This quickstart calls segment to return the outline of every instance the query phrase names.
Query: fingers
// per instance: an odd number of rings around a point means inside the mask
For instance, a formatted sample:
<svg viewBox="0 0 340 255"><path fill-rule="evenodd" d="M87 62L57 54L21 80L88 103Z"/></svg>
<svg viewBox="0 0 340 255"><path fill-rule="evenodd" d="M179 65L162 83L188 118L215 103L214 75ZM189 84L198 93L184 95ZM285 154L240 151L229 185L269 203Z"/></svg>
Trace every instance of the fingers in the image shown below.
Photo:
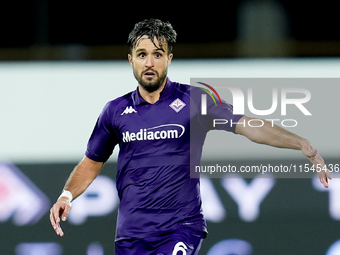
<svg viewBox="0 0 340 255"><path fill-rule="evenodd" d="M326 172L328 179L332 180L332 177L330 172L328 171Z"/></svg>
<svg viewBox="0 0 340 255"><path fill-rule="evenodd" d="M316 153L313 156L309 157L310 162L314 165L315 169L319 169L318 173L319 179L322 184L325 188L328 188L329 186L328 180L331 180L332 178L330 173L325 164L323 159L319 153L317 153L317 150L311 146L310 148L313 153Z"/></svg>
<svg viewBox="0 0 340 255"><path fill-rule="evenodd" d="M59 211L62 209L57 205L56 204L51 208L50 213L50 219L52 226L54 229L57 235L61 236L65 235L64 234L60 226L60 222Z"/></svg>
<svg viewBox="0 0 340 255"><path fill-rule="evenodd" d="M71 209L71 203L68 203L65 207L65 208L61 216L62 221L66 221L68 217L70 209Z"/></svg>
<svg viewBox="0 0 340 255"><path fill-rule="evenodd" d="M328 170L328 169L324 170L322 172L318 173L319 175L319 179L321 183L322 183L325 188L328 188L329 186L328 180L331 180L332 178L332 177L329 171Z"/></svg>
<svg viewBox="0 0 340 255"><path fill-rule="evenodd" d="M328 180L331 179L332 179L330 172L326 169L322 168L325 170L320 170L322 171L318 172L320 182L322 183L325 188L328 188L329 186Z"/></svg>
<svg viewBox="0 0 340 255"><path fill-rule="evenodd" d="M61 236L65 235L64 234L61 228L59 223L58 222L57 227L55 230L57 234L57 235Z"/></svg>
<svg viewBox="0 0 340 255"><path fill-rule="evenodd" d="M61 201L59 200L58 202L54 204L52 208L50 210L50 218L51 224L55 231L57 235L61 236L65 235L64 234L60 226L60 222L62 218L63 221L66 221L67 218L70 210L71 208L71 203L68 201Z"/></svg>
<svg viewBox="0 0 340 255"><path fill-rule="evenodd" d="M322 183L325 188L328 188L329 186L327 177L323 177L325 178L320 178L320 182Z"/></svg>

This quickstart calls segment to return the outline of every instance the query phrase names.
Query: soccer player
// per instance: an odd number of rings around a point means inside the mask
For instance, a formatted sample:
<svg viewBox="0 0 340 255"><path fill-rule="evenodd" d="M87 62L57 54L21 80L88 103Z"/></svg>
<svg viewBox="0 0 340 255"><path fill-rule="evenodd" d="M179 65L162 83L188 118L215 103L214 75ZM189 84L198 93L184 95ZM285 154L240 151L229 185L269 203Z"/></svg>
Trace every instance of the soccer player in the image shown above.
<svg viewBox="0 0 340 255"><path fill-rule="evenodd" d="M215 118L232 120L233 125L219 125L219 129L243 135L255 142L278 147L300 150L315 165L325 167L323 159L308 141L266 121L262 127L250 127L246 125L239 125L235 123L247 123L251 118L241 115L233 115L232 106L224 102L217 107L211 99L207 103L207 116L200 115L200 89L171 81L167 76L167 70L173 57L172 48L176 40L176 33L170 24L156 19L148 19L136 24L129 36L130 53L128 58L139 86L136 90L107 103L99 117L89 140L85 156L72 172L61 195L50 211L51 224L58 235L63 236L60 221L66 221L71 207L71 201L83 193L100 172L116 145L120 147L116 182L120 202L118 214L115 244L116 255L138 255L151 254L160 255L177 254L196 255L207 232L207 228L201 207L199 178L190 178L190 165L199 165L205 136L209 130L215 129L211 120ZM322 184L328 188L329 171L325 170L318 173ZM195 127L194 132L190 132L190 126Z"/></svg>

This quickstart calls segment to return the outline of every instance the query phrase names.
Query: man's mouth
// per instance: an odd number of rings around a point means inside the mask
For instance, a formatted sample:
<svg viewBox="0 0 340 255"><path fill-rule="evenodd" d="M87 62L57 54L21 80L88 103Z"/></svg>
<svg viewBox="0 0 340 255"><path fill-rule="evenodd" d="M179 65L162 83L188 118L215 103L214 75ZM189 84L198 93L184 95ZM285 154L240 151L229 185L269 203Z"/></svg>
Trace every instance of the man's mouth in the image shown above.
<svg viewBox="0 0 340 255"><path fill-rule="evenodd" d="M142 74L147 78L152 78L156 77L156 72L152 71L147 71Z"/></svg>

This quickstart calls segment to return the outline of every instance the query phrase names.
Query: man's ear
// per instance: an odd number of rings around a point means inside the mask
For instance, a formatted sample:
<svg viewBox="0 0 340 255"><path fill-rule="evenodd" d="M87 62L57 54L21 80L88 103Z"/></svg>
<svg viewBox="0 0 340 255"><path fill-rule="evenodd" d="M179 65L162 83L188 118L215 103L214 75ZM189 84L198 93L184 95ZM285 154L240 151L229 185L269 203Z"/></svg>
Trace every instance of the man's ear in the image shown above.
<svg viewBox="0 0 340 255"><path fill-rule="evenodd" d="M128 59L131 66L132 64L132 55L130 54L128 54Z"/></svg>
<svg viewBox="0 0 340 255"><path fill-rule="evenodd" d="M172 57L173 59L173 54L172 53L168 55L168 65L172 64L171 63Z"/></svg>

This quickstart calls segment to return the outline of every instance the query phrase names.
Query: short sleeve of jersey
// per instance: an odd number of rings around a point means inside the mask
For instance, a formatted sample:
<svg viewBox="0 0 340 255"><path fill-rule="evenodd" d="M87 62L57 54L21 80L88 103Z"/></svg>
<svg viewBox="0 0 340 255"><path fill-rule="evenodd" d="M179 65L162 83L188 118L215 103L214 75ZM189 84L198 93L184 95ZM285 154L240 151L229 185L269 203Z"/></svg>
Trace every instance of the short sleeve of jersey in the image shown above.
<svg viewBox="0 0 340 255"><path fill-rule="evenodd" d="M204 116L201 111L202 107L202 102L201 95L206 93L201 90L197 93L199 93L199 102L197 105L199 106L198 111L200 111L199 117L201 125L205 127L208 130L223 130L235 133L236 126L238 122L244 115L237 115L233 114L233 106L223 100L220 101L219 99L214 97L214 99L210 96L206 94L206 113Z"/></svg>
<svg viewBox="0 0 340 255"><path fill-rule="evenodd" d="M233 109L232 105L229 104L222 100L222 106L219 101L217 105L214 105L207 109L208 112L208 118L210 119L210 123L212 123L212 124L209 128L213 130L224 130L235 133L236 125L238 122L244 115L234 115L233 113Z"/></svg>
<svg viewBox="0 0 340 255"><path fill-rule="evenodd" d="M114 119L114 115L111 112L110 108L113 103L109 102L104 108L102 112L98 118L95 126L91 136L88 142L87 149L85 155L89 158L95 161L100 162L106 162L112 154L114 148L118 142L117 134L112 123Z"/></svg>

